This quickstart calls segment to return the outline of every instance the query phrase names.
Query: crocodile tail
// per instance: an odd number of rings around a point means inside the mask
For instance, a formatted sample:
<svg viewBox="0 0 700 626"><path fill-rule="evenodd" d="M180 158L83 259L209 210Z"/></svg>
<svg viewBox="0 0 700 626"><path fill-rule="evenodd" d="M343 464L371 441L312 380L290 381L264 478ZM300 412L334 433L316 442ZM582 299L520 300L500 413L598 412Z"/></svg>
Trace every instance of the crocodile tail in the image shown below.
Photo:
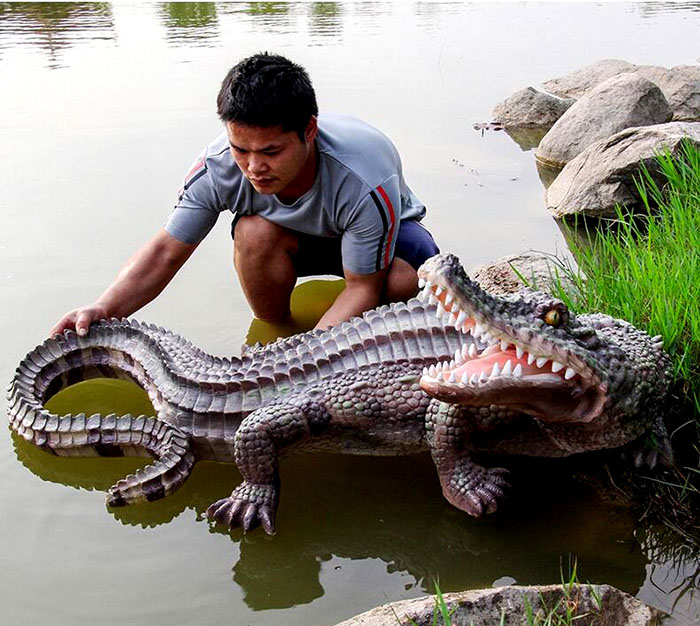
<svg viewBox="0 0 700 626"><path fill-rule="evenodd" d="M120 480L108 490L107 503L110 506L121 506L138 502L157 500L172 493L182 485L189 475L195 462L195 458L190 448L189 438L178 428L156 417L143 419L143 425L134 423L131 433L137 437L140 432L143 445L156 457L155 461Z"/></svg>

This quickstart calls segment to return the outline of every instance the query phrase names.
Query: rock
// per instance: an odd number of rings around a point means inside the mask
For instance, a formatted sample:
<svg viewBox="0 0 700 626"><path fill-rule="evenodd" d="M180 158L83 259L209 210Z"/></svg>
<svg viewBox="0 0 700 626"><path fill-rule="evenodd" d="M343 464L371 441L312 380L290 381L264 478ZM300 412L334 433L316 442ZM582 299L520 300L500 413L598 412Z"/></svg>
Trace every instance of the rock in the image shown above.
<svg viewBox="0 0 700 626"><path fill-rule="evenodd" d="M541 291L552 293L553 280L558 277L563 279L563 268L561 262L550 255L530 251L519 254L503 257L493 262L478 267L470 273L470 277L479 283L482 288L494 295L503 295L516 292L526 285L521 279L518 273L525 278L529 286Z"/></svg>
<svg viewBox="0 0 700 626"><path fill-rule="evenodd" d="M624 73L606 80L580 99L563 114L541 141L536 153L537 160L549 166L562 167L595 141L605 138L626 128L658 124L670 121L673 115L668 103L658 86L641 76L631 73Z"/></svg>
<svg viewBox="0 0 700 626"><path fill-rule="evenodd" d="M655 66L640 66L631 73L642 76L654 83L661 89L673 112L673 121L700 121L700 66L681 66L670 68Z"/></svg>
<svg viewBox="0 0 700 626"><path fill-rule="evenodd" d="M453 624L476 624L480 626L496 626L502 622L502 616L506 615L508 624L526 623L528 603L534 614L547 615L559 602L563 608L573 608L575 616L587 615L583 622L589 626L654 626L661 623L662 613L614 587L606 585L574 585L567 598L561 585L543 586L510 586L445 594L443 597L451 614ZM380 606L341 623L336 626L394 626L414 623L418 626L432 626L435 596L428 597L411 599Z"/></svg>
<svg viewBox="0 0 700 626"><path fill-rule="evenodd" d="M563 98L580 98L600 83L616 75L636 69L636 65L623 60L611 59L605 59L592 64L564 76L547 81L542 85L546 91Z"/></svg>
<svg viewBox="0 0 700 626"><path fill-rule="evenodd" d="M559 218L575 214L597 217L616 217L615 207L618 203L632 212L641 205L634 181L634 175L639 176L640 164L644 163L651 174L661 182L662 177L658 168L655 155L667 148L671 154L678 154L682 139L686 137L700 148L700 122L671 122L666 124L627 129L591 145L567 164L546 192L546 205L551 214Z"/></svg>
<svg viewBox="0 0 700 626"><path fill-rule="evenodd" d="M520 128L550 128L573 103L574 99L564 99L537 90L532 87L528 87L515 93L494 107L492 114L493 119L507 127Z"/></svg>

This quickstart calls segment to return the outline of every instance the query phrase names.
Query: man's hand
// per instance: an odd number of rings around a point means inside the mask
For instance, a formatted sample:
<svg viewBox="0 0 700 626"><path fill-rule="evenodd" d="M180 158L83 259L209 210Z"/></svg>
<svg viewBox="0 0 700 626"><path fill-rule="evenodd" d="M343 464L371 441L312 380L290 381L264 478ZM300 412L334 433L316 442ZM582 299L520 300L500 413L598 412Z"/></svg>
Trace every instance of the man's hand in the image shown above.
<svg viewBox="0 0 700 626"><path fill-rule="evenodd" d="M81 337L87 334L89 326L92 322L107 318L110 315L102 305L96 303L79 308L69 312L51 329L49 336L52 337L61 334L68 329L74 329Z"/></svg>

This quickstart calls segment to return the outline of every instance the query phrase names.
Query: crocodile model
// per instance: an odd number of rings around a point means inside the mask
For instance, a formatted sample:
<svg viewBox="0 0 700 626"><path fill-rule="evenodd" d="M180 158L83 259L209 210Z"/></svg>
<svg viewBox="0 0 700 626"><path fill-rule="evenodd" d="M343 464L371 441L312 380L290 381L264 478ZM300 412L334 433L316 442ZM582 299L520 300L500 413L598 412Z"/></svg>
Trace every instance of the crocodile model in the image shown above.
<svg viewBox="0 0 700 626"><path fill-rule="evenodd" d="M520 454L553 457L619 446L640 438L651 429L663 440L663 426L654 412L661 403L669 382L669 361L658 338L652 338L625 322L599 314L573 316L559 300L529 289L509 297L493 297L470 281L453 255L438 255L421 267L422 299L380 308L325 331L305 333L245 352L242 358L226 359L210 356L166 330L132 321L104 321L93 325L85 338L70 331L35 348L20 364L8 392L11 427L26 439L58 455L150 454L158 459L110 488L107 502L113 506L162 497L182 484L196 459L235 461L245 480L228 496L208 508L209 519L247 530L259 525L272 534L279 492L278 455L303 450L320 450L356 454L395 455L431 450L444 495L454 505L475 517L495 510L507 486L506 469L481 467L473 458L474 453ZM54 415L42 405L61 389L80 380L106 376L132 379L147 391L158 416Z"/></svg>

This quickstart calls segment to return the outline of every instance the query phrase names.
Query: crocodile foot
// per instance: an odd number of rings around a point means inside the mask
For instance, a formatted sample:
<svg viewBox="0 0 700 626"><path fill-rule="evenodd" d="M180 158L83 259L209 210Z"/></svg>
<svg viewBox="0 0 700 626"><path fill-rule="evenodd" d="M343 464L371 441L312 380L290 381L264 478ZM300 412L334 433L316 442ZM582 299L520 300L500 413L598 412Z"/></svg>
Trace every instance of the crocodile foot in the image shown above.
<svg viewBox="0 0 700 626"><path fill-rule="evenodd" d="M474 517L480 517L485 514L492 513L497 510L499 500L503 499L505 490L510 486L506 479L508 472L505 468L496 468L486 469L464 458L447 476L440 476L443 494L450 503Z"/></svg>
<svg viewBox="0 0 700 626"><path fill-rule="evenodd" d="M267 534L271 535L275 533L275 517L278 499L278 490L276 486L271 484L252 484L244 481L232 492L231 496L218 500L207 508L206 515L210 520L224 524L231 529L240 527L246 532L260 525Z"/></svg>

